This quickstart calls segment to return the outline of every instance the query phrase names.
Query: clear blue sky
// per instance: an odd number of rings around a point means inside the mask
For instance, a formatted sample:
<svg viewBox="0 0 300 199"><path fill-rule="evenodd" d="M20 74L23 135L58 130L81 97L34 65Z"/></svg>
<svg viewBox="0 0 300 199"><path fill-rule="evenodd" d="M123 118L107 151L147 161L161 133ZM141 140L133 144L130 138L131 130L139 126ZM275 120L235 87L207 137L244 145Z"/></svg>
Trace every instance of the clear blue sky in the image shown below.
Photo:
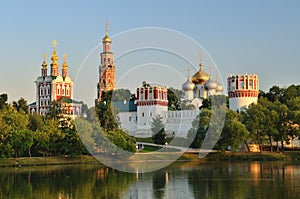
<svg viewBox="0 0 300 199"><path fill-rule="evenodd" d="M101 40L105 31L105 20L109 21L109 33L113 35L129 29L152 26L174 29L191 37L201 44L209 53L218 66L224 81L229 73L255 73L259 75L261 89L267 91L272 85L287 86L291 84L299 84L300 66L299 62L300 56L300 1L284 1L268 0L240 1L236 0L220 1L150 1L58 1L14 1L1 1L0 6L0 59L0 93L8 93L10 101L24 97L29 103L35 100L35 88L34 81L40 73L40 68L43 52L50 56L52 49L52 40L56 39L58 43L58 52L61 58L59 63L62 63L62 54L66 53L68 57L69 73L74 79L80 65L86 56ZM85 77L87 80L97 82L96 78ZM95 74L98 70L98 63L94 66ZM180 87L182 82L178 82L174 87ZM89 89L96 93L96 87ZM199 52L195 52L196 57Z"/></svg>

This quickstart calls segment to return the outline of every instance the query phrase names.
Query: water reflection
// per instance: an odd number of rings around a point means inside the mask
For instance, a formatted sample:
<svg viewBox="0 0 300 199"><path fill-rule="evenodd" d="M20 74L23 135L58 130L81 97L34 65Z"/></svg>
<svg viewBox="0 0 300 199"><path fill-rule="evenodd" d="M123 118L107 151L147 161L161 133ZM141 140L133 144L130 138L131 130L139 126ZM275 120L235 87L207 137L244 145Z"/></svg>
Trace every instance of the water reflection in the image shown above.
<svg viewBox="0 0 300 199"><path fill-rule="evenodd" d="M44 167L4 168L0 168L0 198L53 198L57 199L90 198L112 198L112 199L125 198L222 198L299 198L300 192L300 166L299 162L288 163L284 162L256 162L232 163L224 162L215 163L177 162L166 168L154 172L146 173L140 173L138 168L136 168L136 173L126 173L114 170L104 166L99 165L55 166Z"/></svg>

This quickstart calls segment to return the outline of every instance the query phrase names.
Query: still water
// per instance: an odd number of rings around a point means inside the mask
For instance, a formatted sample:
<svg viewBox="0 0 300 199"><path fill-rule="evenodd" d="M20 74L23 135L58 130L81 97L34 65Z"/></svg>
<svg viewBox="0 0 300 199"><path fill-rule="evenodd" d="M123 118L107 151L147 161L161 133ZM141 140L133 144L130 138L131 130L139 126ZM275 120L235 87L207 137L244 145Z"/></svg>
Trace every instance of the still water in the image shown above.
<svg viewBox="0 0 300 199"><path fill-rule="evenodd" d="M172 198L208 198L233 199L252 198L256 199L263 198L284 198L293 199L300 198L300 162L295 162L291 163L285 162L221 162L216 163L176 162L168 167L154 172L146 173L125 173L95 164L83 165L61 166L33 167L11 168L0 168L0 198L21 199L26 198L45 199L43 198L68 199L79 199L102 198L112 199L125 198Z"/></svg>

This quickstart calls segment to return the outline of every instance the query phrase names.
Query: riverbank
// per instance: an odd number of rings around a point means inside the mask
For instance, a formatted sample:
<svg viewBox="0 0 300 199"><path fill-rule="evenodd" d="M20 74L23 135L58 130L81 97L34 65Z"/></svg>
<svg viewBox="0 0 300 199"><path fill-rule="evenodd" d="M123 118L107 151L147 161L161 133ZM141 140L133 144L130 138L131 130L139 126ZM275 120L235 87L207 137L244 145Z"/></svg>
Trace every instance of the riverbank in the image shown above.
<svg viewBox="0 0 300 199"><path fill-rule="evenodd" d="M223 153L209 153L206 157L199 159L199 153L186 153L181 156L177 161L287 161L300 160L300 152L296 152L286 152L280 153L276 152L270 153L271 152L255 153L249 153L241 152L233 153L229 152ZM99 163L93 156L85 155L86 156L68 157L55 156L51 157L33 157L29 158L29 157L18 158L0 159L0 167L9 167L32 166L55 165L84 164ZM146 156L148 156L146 153L142 155L149 160ZM165 154L164 157L168 154L163 153L161 154ZM169 153L170 155L173 153Z"/></svg>
<svg viewBox="0 0 300 199"><path fill-rule="evenodd" d="M29 157L18 158L0 159L0 167L11 167L30 166L35 166L52 165L56 165L75 164L84 164L95 163L99 162L92 156L86 155L83 156L73 157L51 156L53 157L33 157L29 158Z"/></svg>
<svg viewBox="0 0 300 199"><path fill-rule="evenodd" d="M285 161L300 160L300 151L289 151L285 152L268 152L256 153L238 152L234 153L230 152L220 153L211 153L207 155L207 156L201 159L199 159L199 153L186 153L179 159L183 160L198 161L204 160L205 161Z"/></svg>

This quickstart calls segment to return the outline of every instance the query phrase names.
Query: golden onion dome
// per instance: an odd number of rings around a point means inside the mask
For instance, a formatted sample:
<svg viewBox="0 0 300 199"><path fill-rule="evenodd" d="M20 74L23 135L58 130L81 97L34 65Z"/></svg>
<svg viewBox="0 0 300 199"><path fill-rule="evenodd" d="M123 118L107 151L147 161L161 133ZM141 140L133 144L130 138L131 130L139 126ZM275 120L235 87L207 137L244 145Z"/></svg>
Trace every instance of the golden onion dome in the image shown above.
<svg viewBox="0 0 300 199"><path fill-rule="evenodd" d="M192 78L192 82L197 85L198 84L204 84L210 79L210 75L208 74L204 71L202 66L203 66L201 62L200 64L200 70L196 73L194 74Z"/></svg>
<svg viewBox="0 0 300 199"><path fill-rule="evenodd" d="M104 38L103 36L102 43L111 43L112 40L111 39L108 35L107 36L106 34Z"/></svg>

